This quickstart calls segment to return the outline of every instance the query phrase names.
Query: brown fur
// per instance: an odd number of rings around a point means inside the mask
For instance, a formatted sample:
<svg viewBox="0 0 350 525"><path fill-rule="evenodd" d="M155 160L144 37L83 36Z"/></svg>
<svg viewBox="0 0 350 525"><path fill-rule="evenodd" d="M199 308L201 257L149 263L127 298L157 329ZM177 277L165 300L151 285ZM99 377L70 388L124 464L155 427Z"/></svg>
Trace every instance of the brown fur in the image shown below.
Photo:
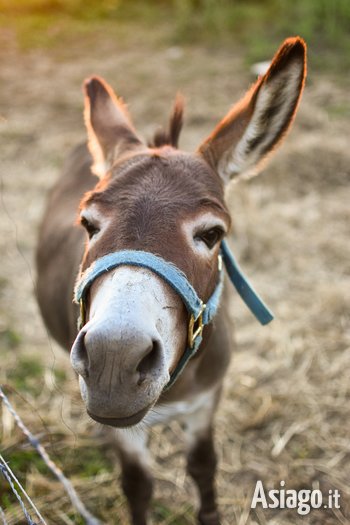
<svg viewBox="0 0 350 525"><path fill-rule="evenodd" d="M252 117L260 88L276 80L296 62L300 68L300 78L291 99L284 119L270 136L259 162L280 142L293 120L304 84L305 74L305 45L300 38L287 40L277 53L267 74L258 80L241 102L232 109L193 155L176 150L182 123L183 103L177 100L170 122L169 131L156 134L152 148L145 146L135 132L125 107L105 82L96 76L85 83L86 103L85 115L92 158L85 145L74 151L67 163L62 177L50 195L40 234L37 255L38 279L37 292L39 304L46 324L57 341L68 350L76 335L77 308L72 304L73 285L81 262L83 270L96 259L115 250L130 249L150 251L173 263L184 272L200 297L206 301L213 291L217 281L217 257L219 245L214 246L210 259L196 258L188 244L181 227L183 221L194 217L203 210L210 210L229 227L230 219L225 203L223 183L218 174L218 162L235 146L243 135ZM159 403L166 405L176 401L189 399L214 387L220 393L222 381L230 359L232 329L228 326L226 291L219 312L211 326L204 330L203 342L196 357L190 361L175 385L158 399ZM192 446L188 454L188 471L198 486L201 501L199 521L202 525L220 525L216 504L214 482L216 462L213 440L213 413L206 423L206 429ZM147 511L152 492L152 480L142 464L121 451L123 486L130 506L133 525L146 525ZM80 210L93 204L111 220L107 229L91 248L86 244L83 231L75 225L80 201ZM281 99L277 87L272 102L262 114L259 124L262 133L269 133L269 121L280 112L281 106L287 102ZM176 361L180 359L186 340L188 315L183 305L178 328L182 342L176 350ZM253 150L261 143L262 135L257 134L247 142L248 150ZM89 168L93 161L101 179L98 185ZM92 297L101 282L97 279L91 289Z"/></svg>
<svg viewBox="0 0 350 525"><path fill-rule="evenodd" d="M174 146L172 147L177 148L180 134L183 124L184 100L180 95L177 95L172 112L170 118L168 128L167 130L159 130L156 132L152 142L148 145L151 147L159 147L167 145Z"/></svg>

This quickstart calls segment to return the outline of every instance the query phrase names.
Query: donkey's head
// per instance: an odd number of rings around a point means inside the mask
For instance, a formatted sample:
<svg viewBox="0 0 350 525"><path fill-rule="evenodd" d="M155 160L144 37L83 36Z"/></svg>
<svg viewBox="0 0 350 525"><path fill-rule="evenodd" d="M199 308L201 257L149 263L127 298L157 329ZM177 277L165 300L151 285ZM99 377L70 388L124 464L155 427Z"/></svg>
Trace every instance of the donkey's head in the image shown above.
<svg viewBox="0 0 350 525"><path fill-rule="evenodd" d="M84 196L80 209L80 219L87 232L88 239L82 265L82 272L106 254L127 250L151 253L172 264L183 273L205 304L217 285L219 244L230 228L230 217L224 201L224 185L236 177L256 172L266 157L281 140L292 122L303 89L305 74L305 45L300 38L286 40L275 57L269 69L220 123L193 155L177 150L177 142L182 120L182 104L177 100L168 133L157 135L153 146L146 146L134 130L125 107L105 82L98 78L89 79L85 84L86 102L86 119L90 149L94 159L94 169L100 180L93 191ZM180 295L151 269L124 264L97 277L91 285L86 300L86 319L72 347L71 358L74 370L79 374L81 391L88 413L99 422L115 426L129 426L139 422L159 397L182 356L187 345L189 314ZM203 335L205 340L211 330L208 326Z"/></svg>

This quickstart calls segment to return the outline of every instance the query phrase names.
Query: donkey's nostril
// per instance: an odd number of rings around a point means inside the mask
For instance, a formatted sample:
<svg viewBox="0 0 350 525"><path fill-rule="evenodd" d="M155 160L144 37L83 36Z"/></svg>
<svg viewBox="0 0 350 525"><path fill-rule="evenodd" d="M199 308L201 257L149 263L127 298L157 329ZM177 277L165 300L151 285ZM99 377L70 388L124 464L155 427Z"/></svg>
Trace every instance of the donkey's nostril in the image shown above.
<svg viewBox="0 0 350 525"><path fill-rule="evenodd" d="M161 351L159 343L154 340L147 350L144 356L139 363L136 370L139 373L139 377L137 383L139 386L143 383L147 376L155 376L156 372L159 367L161 360Z"/></svg>
<svg viewBox="0 0 350 525"><path fill-rule="evenodd" d="M84 340L86 333L84 330L81 330L75 340L72 347L70 359L71 359L72 366L76 373L77 373L85 379L87 379L89 375L89 360L87 351Z"/></svg>

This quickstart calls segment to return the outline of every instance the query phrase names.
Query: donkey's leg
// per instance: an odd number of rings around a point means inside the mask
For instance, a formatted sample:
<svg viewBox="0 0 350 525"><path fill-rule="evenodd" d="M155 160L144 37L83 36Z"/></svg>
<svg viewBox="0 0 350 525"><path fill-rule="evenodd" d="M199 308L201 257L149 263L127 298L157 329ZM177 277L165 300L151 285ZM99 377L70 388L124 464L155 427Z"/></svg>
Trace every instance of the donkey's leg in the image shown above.
<svg viewBox="0 0 350 525"><path fill-rule="evenodd" d="M185 422L188 441L187 471L196 483L199 492L200 500L200 506L198 516L198 521L200 525L220 525L220 518L216 501L215 476L216 472L217 460L214 446L213 433L213 415L219 399L220 392L216 391L211 396L206 398L206 402L193 414L186 418Z"/></svg>
<svg viewBox="0 0 350 525"><path fill-rule="evenodd" d="M129 506L132 524L135 525L147 525L147 517L153 490L153 481L150 469L150 458L147 446L147 433L142 430L117 431L116 436L118 449L121 462L122 473L121 478L123 490L127 498Z"/></svg>

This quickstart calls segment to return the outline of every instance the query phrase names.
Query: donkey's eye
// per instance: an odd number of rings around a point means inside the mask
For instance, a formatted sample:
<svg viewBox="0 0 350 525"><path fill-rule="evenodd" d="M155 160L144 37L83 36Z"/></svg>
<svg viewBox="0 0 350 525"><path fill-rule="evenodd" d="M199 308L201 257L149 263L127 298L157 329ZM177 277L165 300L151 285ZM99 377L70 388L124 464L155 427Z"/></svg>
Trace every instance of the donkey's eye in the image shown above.
<svg viewBox="0 0 350 525"><path fill-rule="evenodd" d="M216 226L218 227L210 228L210 229L199 232L195 235L195 240L197 240L205 243L209 249L212 249L222 238L225 232L224 231L220 226Z"/></svg>
<svg viewBox="0 0 350 525"><path fill-rule="evenodd" d="M85 217L81 217L81 223L82 225L86 230L90 239L100 231L100 229L96 225L91 222Z"/></svg>

